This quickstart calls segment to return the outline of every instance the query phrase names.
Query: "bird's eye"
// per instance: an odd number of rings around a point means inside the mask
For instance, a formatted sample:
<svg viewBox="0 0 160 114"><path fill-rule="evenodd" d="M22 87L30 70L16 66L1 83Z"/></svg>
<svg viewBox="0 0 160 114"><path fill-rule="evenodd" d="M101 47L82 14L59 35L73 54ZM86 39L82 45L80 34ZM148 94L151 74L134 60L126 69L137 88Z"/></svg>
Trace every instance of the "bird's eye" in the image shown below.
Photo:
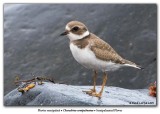
<svg viewBox="0 0 160 114"><path fill-rule="evenodd" d="M74 31L78 31L79 29L80 28L76 26L71 29Z"/></svg>

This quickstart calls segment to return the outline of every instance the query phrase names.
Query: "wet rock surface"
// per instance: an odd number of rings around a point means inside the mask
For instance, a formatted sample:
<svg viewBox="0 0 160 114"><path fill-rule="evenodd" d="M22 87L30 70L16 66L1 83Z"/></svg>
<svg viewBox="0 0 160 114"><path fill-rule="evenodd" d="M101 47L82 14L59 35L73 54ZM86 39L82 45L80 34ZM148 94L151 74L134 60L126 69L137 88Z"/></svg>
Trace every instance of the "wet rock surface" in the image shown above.
<svg viewBox="0 0 160 114"><path fill-rule="evenodd" d="M139 70L132 68L123 68L113 72L108 72L108 78L107 85L134 89L147 88L149 84L156 80L157 72L157 63L156 59L157 55L157 6L153 4L105 4L39 4L5 4L4 7L4 95L14 88L13 82L16 75L20 75L24 79L33 77L31 74L38 75L43 75L54 78L58 82L75 85L91 85L92 74L91 70L87 70L76 62L72 56L69 47L69 38L58 36L64 31L66 23L72 20L77 20L83 22L88 26L89 30L109 43L121 56L138 64L144 67L144 70ZM97 83L100 84L102 79L101 72L98 77Z"/></svg>
<svg viewBox="0 0 160 114"><path fill-rule="evenodd" d="M89 86L75 86L60 84L44 83L46 84L40 85L36 85L35 88L34 88L23 94L22 94L16 89L7 94L4 98L4 105L7 106L20 106L29 105L44 106L49 105L60 106L74 106L72 105L81 106L87 106L100 105L98 106L104 105L108 106L113 105L152 105L156 106L156 98L148 95L148 90L146 89L133 90L125 89L117 87L106 87L104 88L104 92L101 99L96 98L98 97L93 97L88 95L81 91L92 89L91 88L93 87ZM97 91L99 91L101 86L97 86Z"/></svg>

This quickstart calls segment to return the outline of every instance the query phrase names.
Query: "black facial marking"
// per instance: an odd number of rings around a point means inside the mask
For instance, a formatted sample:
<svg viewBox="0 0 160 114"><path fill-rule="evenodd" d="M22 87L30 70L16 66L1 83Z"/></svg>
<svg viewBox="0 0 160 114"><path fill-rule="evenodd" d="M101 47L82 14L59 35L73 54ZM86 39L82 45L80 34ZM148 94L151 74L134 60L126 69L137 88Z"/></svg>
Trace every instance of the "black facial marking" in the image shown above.
<svg viewBox="0 0 160 114"><path fill-rule="evenodd" d="M79 30L79 27L76 26L72 28L72 32L73 31L75 32Z"/></svg>

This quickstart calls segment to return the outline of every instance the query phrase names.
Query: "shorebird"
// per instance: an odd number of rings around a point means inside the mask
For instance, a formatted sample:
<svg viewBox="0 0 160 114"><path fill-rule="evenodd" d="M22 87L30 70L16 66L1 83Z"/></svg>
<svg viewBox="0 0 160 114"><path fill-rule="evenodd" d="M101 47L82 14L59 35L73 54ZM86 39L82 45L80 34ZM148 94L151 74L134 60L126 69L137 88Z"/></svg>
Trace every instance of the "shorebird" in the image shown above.
<svg viewBox="0 0 160 114"><path fill-rule="evenodd" d="M132 67L139 69L141 69L141 67L130 61L123 58L106 42L101 39L97 36L90 32L86 26L82 23L78 21L71 21L66 25L65 30L61 35L67 35L70 40L70 49L75 60L86 68L91 69L94 71L93 82L93 89L92 89L88 91L83 91L87 94L100 98L101 98L104 87L106 85L107 77L106 71L113 71L125 66ZM97 93L96 91L96 87L97 71L99 70L103 72L103 81L102 86L100 92Z"/></svg>

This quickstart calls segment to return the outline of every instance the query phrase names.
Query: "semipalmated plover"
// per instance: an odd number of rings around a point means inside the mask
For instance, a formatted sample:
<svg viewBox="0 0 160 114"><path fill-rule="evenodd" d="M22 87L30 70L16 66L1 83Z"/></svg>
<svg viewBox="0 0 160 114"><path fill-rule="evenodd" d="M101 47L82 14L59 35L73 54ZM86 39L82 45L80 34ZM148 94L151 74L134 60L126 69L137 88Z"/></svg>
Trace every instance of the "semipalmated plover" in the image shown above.
<svg viewBox="0 0 160 114"><path fill-rule="evenodd" d="M103 90L107 80L107 76L106 71L111 71L116 70L121 67L127 66L132 67L139 69L141 69L141 67L132 62L127 60L123 58L119 55L117 53L110 45L101 39L97 36L90 32L86 26L82 23L77 21L71 21L66 25L65 32L64 32L60 35L67 35L70 40L70 49L74 58L76 59L76 61L85 67L94 71L93 82L93 89L92 89L89 91L84 91L88 94L92 96L95 96L100 98L102 95ZM103 72L103 80L102 87L99 93L96 93L96 90L95 85L96 87L97 71L100 70Z"/></svg>

